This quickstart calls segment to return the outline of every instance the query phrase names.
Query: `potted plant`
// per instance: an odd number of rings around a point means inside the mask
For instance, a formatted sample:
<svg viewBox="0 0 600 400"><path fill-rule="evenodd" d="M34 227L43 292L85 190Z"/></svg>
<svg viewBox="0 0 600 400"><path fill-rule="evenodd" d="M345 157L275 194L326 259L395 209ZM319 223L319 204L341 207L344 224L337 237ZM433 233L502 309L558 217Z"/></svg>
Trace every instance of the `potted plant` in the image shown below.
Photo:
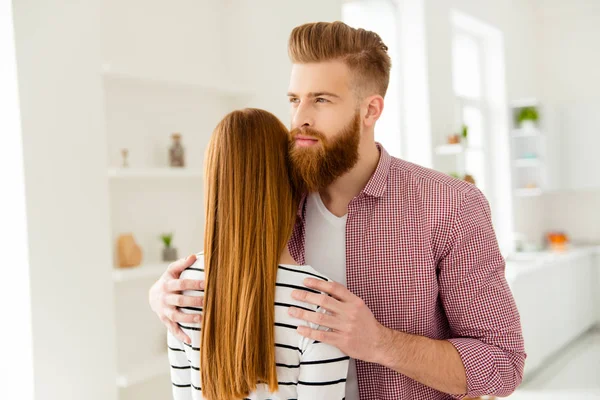
<svg viewBox="0 0 600 400"><path fill-rule="evenodd" d="M534 128L537 123L539 119L539 115L537 109L534 107L523 107L519 112L517 118L519 124L521 128Z"/></svg>
<svg viewBox="0 0 600 400"><path fill-rule="evenodd" d="M466 141L468 137L468 126L463 124L462 127L461 133L462 137L462 140L466 142Z"/></svg>
<svg viewBox="0 0 600 400"><path fill-rule="evenodd" d="M173 235L172 233L167 233L160 235L160 237L164 245L163 253L163 261L168 262L177 260L177 249L172 247L171 248L172 243Z"/></svg>

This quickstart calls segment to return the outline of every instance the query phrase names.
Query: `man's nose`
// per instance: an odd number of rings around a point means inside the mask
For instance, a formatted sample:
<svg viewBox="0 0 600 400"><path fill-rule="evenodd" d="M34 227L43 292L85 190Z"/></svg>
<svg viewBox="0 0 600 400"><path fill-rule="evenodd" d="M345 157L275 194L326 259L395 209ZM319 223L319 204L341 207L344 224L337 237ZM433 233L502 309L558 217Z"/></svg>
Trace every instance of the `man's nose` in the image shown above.
<svg viewBox="0 0 600 400"><path fill-rule="evenodd" d="M314 124L314 118L310 112L307 108L300 105L296 110L292 118L292 129L303 127L304 128L311 128Z"/></svg>

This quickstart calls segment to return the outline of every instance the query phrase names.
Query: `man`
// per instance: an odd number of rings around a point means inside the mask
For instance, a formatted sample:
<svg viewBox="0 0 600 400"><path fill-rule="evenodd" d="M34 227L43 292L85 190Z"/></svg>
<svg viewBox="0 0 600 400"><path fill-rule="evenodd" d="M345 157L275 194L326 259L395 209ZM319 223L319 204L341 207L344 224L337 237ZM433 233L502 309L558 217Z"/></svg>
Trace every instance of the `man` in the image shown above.
<svg viewBox="0 0 600 400"><path fill-rule="evenodd" d="M390 61L386 47L377 34L336 22L308 24L293 29L289 43L289 53L293 63L288 95L291 107L292 125L290 154L295 181L307 188L298 210L298 220L288 248L297 263L312 265L339 283L325 283L309 279L304 284L331 296L304 291L295 291L295 298L324 307L328 314L310 313L293 307L289 311L293 316L331 328L327 332L298 328L301 334L336 346L352 358L347 385L347 399L445 399L491 395L507 396L521 383L525 357L519 315L504 276L504 263L493 230L488 202L476 186L392 157L374 139L374 126L381 114L389 79ZM175 322L189 322L174 306L194 305L193 301L175 293L185 289L202 287L202 283L177 280L179 273L194 261L189 259L173 264L149 292L151 306L171 331L186 340Z"/></svg>

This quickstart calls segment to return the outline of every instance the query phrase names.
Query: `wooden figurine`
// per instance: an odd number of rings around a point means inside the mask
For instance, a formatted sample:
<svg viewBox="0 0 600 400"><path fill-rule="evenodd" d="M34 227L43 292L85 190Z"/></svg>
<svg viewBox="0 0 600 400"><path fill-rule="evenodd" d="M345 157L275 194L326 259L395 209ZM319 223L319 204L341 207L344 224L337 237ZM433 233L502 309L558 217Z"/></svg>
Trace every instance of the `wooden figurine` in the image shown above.
<svg viewBox="0 0 600 400"><path fill-rule="evenodd" d="M142 261L142 251L139 245L135 241L133 235L129 233L120 235L117 239L117 250L118 266L123 268L139 266Z"/></svg>

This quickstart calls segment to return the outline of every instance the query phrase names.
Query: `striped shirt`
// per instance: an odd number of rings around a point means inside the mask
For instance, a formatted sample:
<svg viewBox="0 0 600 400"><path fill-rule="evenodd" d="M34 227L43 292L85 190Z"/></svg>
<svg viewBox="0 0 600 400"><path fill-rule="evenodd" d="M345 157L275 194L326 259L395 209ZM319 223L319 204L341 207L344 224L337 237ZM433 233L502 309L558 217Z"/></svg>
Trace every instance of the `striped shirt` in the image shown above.
<svg viewBox="0 0 600 400"><path fill-rule="evenodd" d="M319 307L294 300L290 293L295 289L314 291L305 287L302 281L308 277L329 280L309 266L280 265L278 269L275 294L275 356L279 388L276 393L269 392L266 384L259 384L256 391L246 397L253 400L266 399L344 399L349 358L336 347L302 337L295 329L301 324L318 330L320 326L291 317L288 313L288 307L293 306L317 312L325 312ZM172 392L175 400L192 400L202 399L199 365L200 355L199 351L201 323L191 324L178 324L192 341L191 346L168 333L168 353L171 369ZM200 253L196 262L182 273L180 279L204 280L204 259ZM188 314L201 314L202 308L180 307L181 311ZM189 296L203 296L202 291L188 290L182 293Z"/></svg>

